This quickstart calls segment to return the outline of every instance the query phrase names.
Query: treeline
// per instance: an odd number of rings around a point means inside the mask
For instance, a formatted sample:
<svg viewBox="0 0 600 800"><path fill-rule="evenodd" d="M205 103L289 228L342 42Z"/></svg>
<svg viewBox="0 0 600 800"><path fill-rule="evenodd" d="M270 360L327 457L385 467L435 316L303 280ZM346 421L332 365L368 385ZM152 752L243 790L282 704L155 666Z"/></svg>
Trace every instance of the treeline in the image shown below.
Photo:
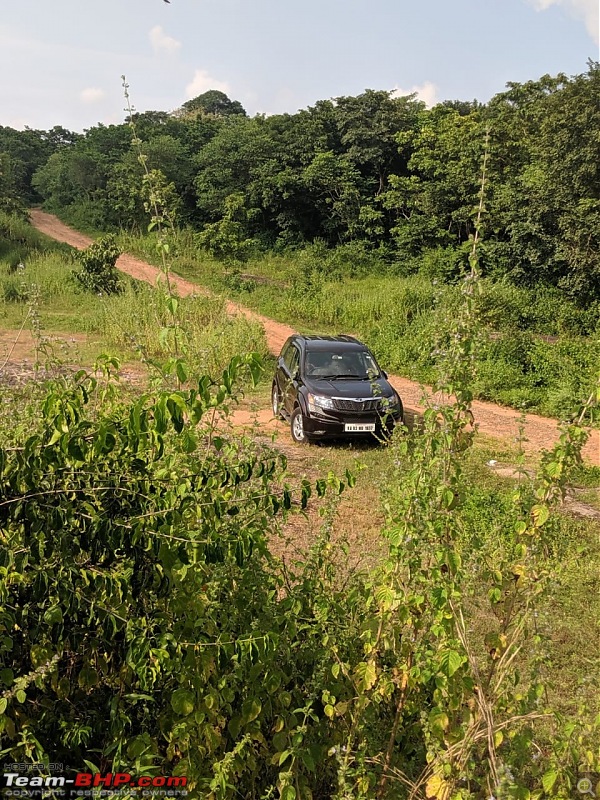
<svg viewBox="0 0 600 800"><path fill-rule="evenodd" d="M590 61L587 73L569 78L563 75L512 85L486 103L446 101L429 110L413 96L395 97L389 92L369 90L357 96L325 100L295 114L249 118L240 104L217 91L207 92L173 113L150 111L133 115L137 136L143 140L148 168L163 171L180 223L198 232L198 243L219 257L240 259L265 249L281 251L321 240L330 248L345 244L347 251L405 274L423 268L449 282L460 274L468 249L481 182L482 156L488 140L488 169L481 264L485 274L524 286L555 285L583 305L600 297L600 64ZM119 228L146 229L142 174L130 123L90 128L81 136L57 127L49 132L0 128L0 196L25 202L40 201L78 225L104 230Z"/></svg>

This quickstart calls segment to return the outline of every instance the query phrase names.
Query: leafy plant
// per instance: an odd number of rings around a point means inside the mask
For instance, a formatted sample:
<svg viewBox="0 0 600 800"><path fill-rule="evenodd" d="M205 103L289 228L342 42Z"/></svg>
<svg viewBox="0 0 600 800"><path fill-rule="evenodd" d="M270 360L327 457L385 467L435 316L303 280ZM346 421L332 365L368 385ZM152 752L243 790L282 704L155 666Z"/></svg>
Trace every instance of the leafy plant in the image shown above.
<svg viewBox="0 0 600 800"><path fill-rule="evenodd" d="M109 295L119 293L122 289L118 272L115 265L120 253L114 235L107 235L75 255L81 266L79 270L73 272L74 278L85 290Z"/></svg>
<svg viewBox="0 0 600 800"><path fill-rule="evenodd" d="M235 686L262 654L275 658L277 637L262 613L255 619L247 603L265 577L266 535L293 506L293 490L279 482L286 459L222 437L204 422L233 398L235 380L247 369L256 380L261 369L257 358L235 358L216 383L203 376L191 390L141 397L128 407L118 404L112 386L81 372L72 386L55 386L44 399L40 428L15 446L0 449L0 527L1 659L0 730L4 750L16 758L59 758L75 769L92 740L98 748L98 766L134 764L141 753L148 751L146 767L165 759L198 781L211 764L207 751L196 765L175 755L187 751L189 736L199 744L210 741L216 713L223 714L235 695L225 685ZM238 727L246 727L258 716L261 705L247 688ZM298 508L305 507L312 493L325 494L325 481L312 489L305 481L298 491ZM103 365L108 374L118 365L110 359ZM207 713L204 724L198 715L203 707ZM212 688L210 675L220 676ZM99 400L99 415L91 413Z"/></svg>

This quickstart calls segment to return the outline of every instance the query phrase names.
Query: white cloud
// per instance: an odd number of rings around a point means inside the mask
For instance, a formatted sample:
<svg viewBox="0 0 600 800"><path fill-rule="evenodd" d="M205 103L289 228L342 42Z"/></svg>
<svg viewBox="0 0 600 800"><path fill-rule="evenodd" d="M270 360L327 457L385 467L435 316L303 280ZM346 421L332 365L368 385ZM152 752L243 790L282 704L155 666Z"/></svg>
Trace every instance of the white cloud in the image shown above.
<svg viewBox="0 0 600 800"><path fill-rule="evenodd" d="M194 98L203 93L210 90L218 90L228 94L231 88L227 82L220 81L214 78L205 70L196 70L192 81L186 86L185 91L186 97L190 99Z"/></svg>
<svg viewBox="0 0 600 800"><path fill-rule="evenodd" d="M421 85L416 85L407 89L395 87L392 93L392 97L401 97L416 93L416 99L424 102L428 108L438 104L438 87L430 81L427 81Z"/></svg>
<svg viewBox="0 0 600 800"><path fill-rule="evenodd" d="M176 53L181 47L181 42L166 34L161 26L157 25L150 30L149 34L149 38L153 48L156 53L163 52L170 54Z"/></svg>
<svg viewBox="0 0 600 800"><path fill-rule="evenodd" d="M83 103L88 104L93 104L98 102L103 99L106 95L106 93L103 89L91 87L88 87L80 92L80 98Z"/></svg>
<svg viewBox="0 0 600 800"><path fill-rule="evenodd" d="M598 0L527 0L537 11L544 11L554 5L558 5L563 7L576 18L584 21L587 30L590 35L596 44L600 44L600 28L599 7Z"/></svg>

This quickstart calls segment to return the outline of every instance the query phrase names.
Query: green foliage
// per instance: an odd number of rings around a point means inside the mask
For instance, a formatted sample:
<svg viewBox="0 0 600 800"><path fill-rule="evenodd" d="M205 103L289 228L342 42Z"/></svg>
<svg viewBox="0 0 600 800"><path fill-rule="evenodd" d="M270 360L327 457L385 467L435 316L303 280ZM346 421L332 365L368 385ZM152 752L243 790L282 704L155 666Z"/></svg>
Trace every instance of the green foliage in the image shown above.
<svg viewBox="0 0 600 800"><path fill-rule="evenodd" d="M223 306L211 299L177 297L170 282L173 221L169 185L162 172L150 168L130 113L163 282L160 290L134 290L103 301L118 319L133 317L130 336L144 334L144 361L158 370L158 389L127 402L110 382L117 360L104 358L98 378L80 372L71 383L52 385L18 430L0 438L0 747L11 760L62 760L71 771L86 763L94 770L185 775L194 796L225 800L236 796L388 800L404 796L468 800L486 797L569 796L581 770L597 770L597 728L582 709L579 721L562 725L548 705L544 669L548 661L536 623L555 586L548 566L570 553L570 530L552 518L588 437L583 425L597 404L598 388L591 382L573 424L564 427L556 448L543 456L537 477L507 494L471 492L467 455L475 437L471 404L481 341L477 246L483 208L483 185L469 258L470 271L458 286L437 290L423 275L378 284L371 278L341 284L309 251L305 271L282 301L342 324L364 325L392 351L398 335L422 348L439 394L412 432L404 431L389 450L394 466L385 493L387 555L369 576L339 571L332 551L331 520L340 495L356 483L353 474L287 481L285 457L259 442L232 436L221 421L236 398L238 378L254 384L263 369L257 355L235 356L215 380L193 374L194 326L206 327ZM315 498L323 499L323 534L300 564L279 563L270 552L270 540L290 513L307 511ZM536 341L524 333L517 341L490 339L508 365L527 357L533 369ZM559 349L561 371L572 351ZM368 155L382 173L381 152ZM351 143L361 153L371 139ZM246 343L251 328L238 327ZM494 508L481 518L485 501Z"/></svg>
<svg viewBox="0 0 600 800"><path fill-rule="evenodd" d="M197 242L200 248L206 251L216 258L229 263L246 260L253 243L246 235L246 223L248 215L245 205L244 197L240 192L225 197L223 217L217 222L207 224L201 233L197 234Z"/></svg>
<svg viewBox="0 0 600 800"><path fill-rule="evenodd" d="M93 243L84 250L77 253L77 259L81 265L80 269L73 272L73 276L83 289L96 293L113 294L121 292L121 286L118 272L115 265L120 253L114 235L108 235Z"/></svg>
<svg viewBox="0 0 600 800"><path fill-rule="evenodd" d="M486 103L444 102L428 110L412 96L395 98L390 92L370 89L357 96L324 101L295 114L248 118L240 104L214 89L189 101L174 113L152 111L139 114L130 108L127 124L91 128L81 136L59 129L49 132L0 130L0 197L6 205L40 194L48 206L84 229L144 228L144 199L141 182L145 169L160 171L170 189L169 207L205 239L202 244L220 257L239 258L251 241L260 249L295 247L321 240L330 248L356 241L402 266L402 275L421 267L428 276L453 283L466 265L465 250L472 235L484 131L489 130L489 191L486 203L485 240L479 255L483 274L523 287L555 287L581 307L600 300L598 222L598 170L593 131L598 127L599 64L590 61L587 73L568 78L563 75L512 85ZM246 217L232 217L226 198L242 197ZM132 123L144 140L144 169L132 137Z"/></svg>
<svg viewBox="0 0 600 800"><path fill-rule="evenodd" d="M299 674L311 658L319 672L325 669L323 652L310 649L319 633L311 633L318 569L314 564L296 593L284 598L266 550L266 537L295 505L304 509L312 495L343 491L344 484L331 476L312 487L307 480L295 491L282 481L285 459L266 449L220 435L207 421L234 399L235 383L247 370L256 380L261 362L251 356L233 359L216 383L203 376L190 390L141 396L129 406L119 403L110 385L80 373L72 385L54 386L44 399L39 425L13 447L0 449L0 556L2 699L0 741L11 758L61 758L69 769L78 767L94 742L94 762L148 773L165 770L189 776L190 786L204 795L223 771L249 787L275 782L285 759L265 737L274 724L311 773L327 753L317 744L328 725L314 726L310 698L321 691L317 674L305 685ZM225 769L231 751L240 753L229 773ZM302 748L298 737L303 725L310 734ZM108 359L103 368L109 372L117 365ZM296 614L306 617L299 630ZM219 796L229 796L227 782ZM272 762L266 772L259 764Z"/></svg>
<svg viewBox="0 0 600 800"><path fill-rule="evenodd" d="M200 114L212 115L218 117L224 117L234 115L239 115L246 116L246 113L239 101L233 101L224 93L218 90L209 90L194 98L184 103L179 114L191 115Z"/></svg>

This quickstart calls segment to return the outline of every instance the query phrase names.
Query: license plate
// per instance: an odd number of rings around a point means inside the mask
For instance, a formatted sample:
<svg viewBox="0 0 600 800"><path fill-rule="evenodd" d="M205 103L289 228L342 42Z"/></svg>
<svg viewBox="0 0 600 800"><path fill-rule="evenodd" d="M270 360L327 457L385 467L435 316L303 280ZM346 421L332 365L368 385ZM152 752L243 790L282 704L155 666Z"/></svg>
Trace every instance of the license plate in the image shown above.
<svg viewBox="0 0 600 800"><path fill-rule="evenodd" d="M344 432L375 432L375 424L373 423L370 424L366 423L358 424L360 423L346 423L344 426Z"/></svg>

